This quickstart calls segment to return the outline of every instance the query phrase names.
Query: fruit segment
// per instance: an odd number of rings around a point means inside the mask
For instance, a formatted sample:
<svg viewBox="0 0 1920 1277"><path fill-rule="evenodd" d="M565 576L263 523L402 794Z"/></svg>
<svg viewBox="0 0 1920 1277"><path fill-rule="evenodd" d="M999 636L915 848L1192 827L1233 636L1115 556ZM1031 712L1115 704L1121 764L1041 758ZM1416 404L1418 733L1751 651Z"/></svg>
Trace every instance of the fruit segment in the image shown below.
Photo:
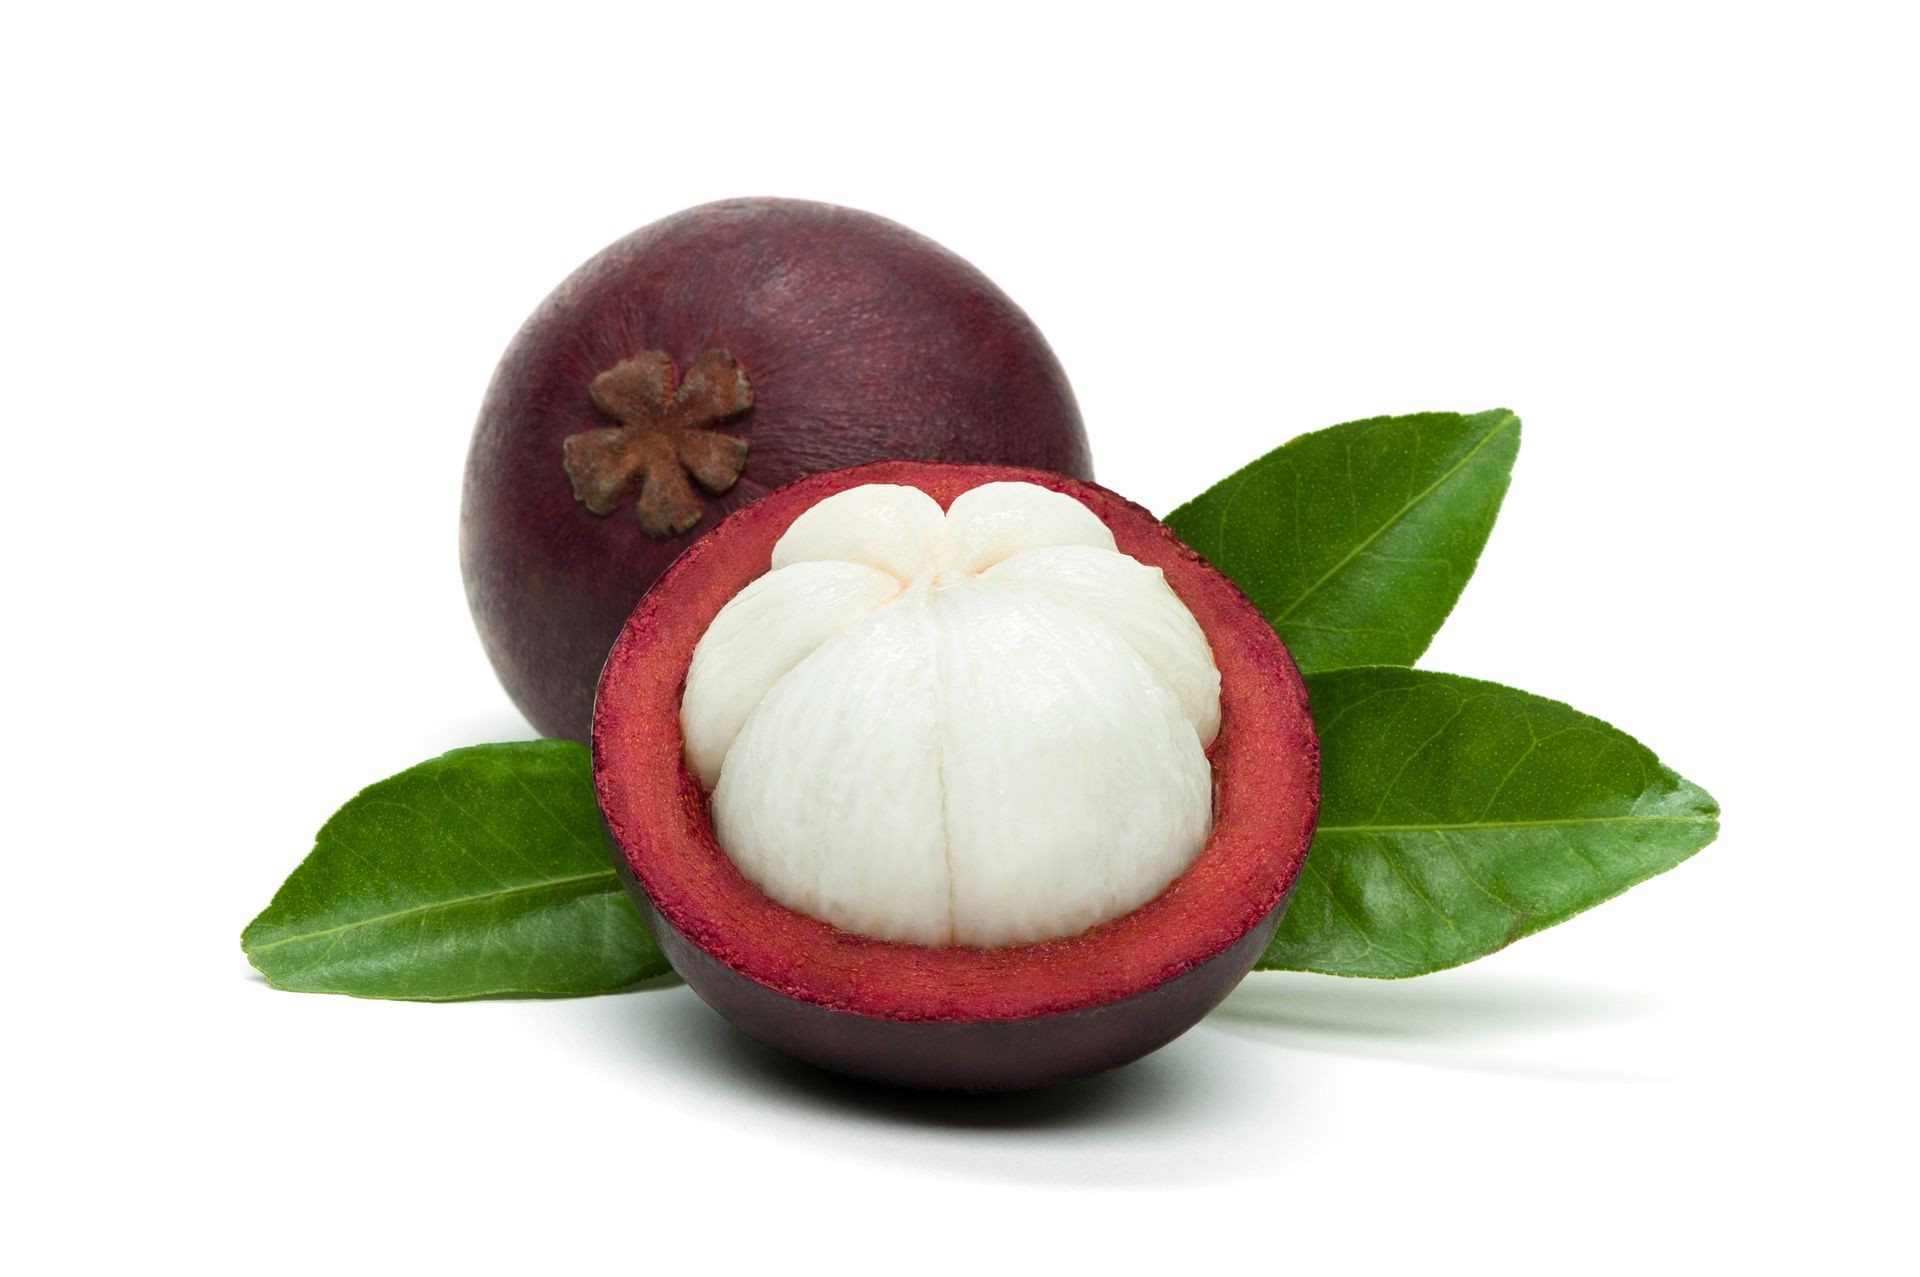
<svg viewBox="0 0 1920 1277"><path fill-rule="evenodd" d="M1194 861L1211 827L1211 773L1205 752L1219 726L1219 680L1205 636L1160 573L1119 552L1105 524L1072 497L1031 484L1000 482L967 490L944 512L928 494L908 486L870 484L839 492L798 516L770 554L771 569L724 606L694 651L681 713L689 769L710 792L719 844L744 874L776 901L853 933L912 944L999 947L1075 935L1148 902Z"/></svg>

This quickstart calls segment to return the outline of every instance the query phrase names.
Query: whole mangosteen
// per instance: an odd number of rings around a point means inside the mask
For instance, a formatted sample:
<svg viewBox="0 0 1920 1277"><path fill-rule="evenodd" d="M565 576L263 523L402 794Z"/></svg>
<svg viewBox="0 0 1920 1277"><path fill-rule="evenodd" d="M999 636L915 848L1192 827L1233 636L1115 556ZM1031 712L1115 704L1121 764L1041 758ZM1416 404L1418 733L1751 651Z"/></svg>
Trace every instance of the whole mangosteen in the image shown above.
<svg viewBox="0 0 1920 1277"><path fill-rule="evenodd" d="M826 204L780 199L739 199L692 208L634 232L587 262L545 300L506 350L482 405L467 464L461 527L462 574L484 647L511 698L543 735L586 739L597 677L612 642L641 595L682 551L723 516L804 475L888 458L1009 463L1090 479L1091 461L1082 422L1065 374L1033 322L981 273L943 247L882 217Z"/></svg>
<svg viewBox="0 0 1920 1277"><path fill-rule="evenodd" d="M592 739L595 786L615 861L667 957L698 995L748 1033L785 1052L847 1075L918 1087L997 1091L1066 1081L1133 1060L1182 1034L1240 982L1273 937L1307 853L1318 808L1318 747L1302 679L1277 633L1233 585L1144 510L1091 483L1013 467L888 462L805 478L729 518L675 562L635 611L613 647L600 684Z"/></svg>

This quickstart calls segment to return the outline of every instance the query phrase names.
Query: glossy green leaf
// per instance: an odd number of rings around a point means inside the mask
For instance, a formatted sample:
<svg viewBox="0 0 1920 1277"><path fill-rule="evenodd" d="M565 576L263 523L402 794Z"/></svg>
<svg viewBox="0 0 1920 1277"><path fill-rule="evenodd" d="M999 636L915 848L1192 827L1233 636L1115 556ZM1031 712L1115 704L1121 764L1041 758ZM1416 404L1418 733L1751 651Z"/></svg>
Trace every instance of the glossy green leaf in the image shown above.
<svg viewBox="0 0 1920 1277"><path fill-rule="evenodd" d="M1497 516L1520 441L1520 419L1498 409L1473 415L1434 413L1359 421L1304 435L1252 463L1166 517L1177 533L1238 585L1279 631L1303 672L1364 665L1411 664L1423 653L1464 589Z"/></svg>
<svg viewBox="0 0 1920 1277"><path fill-rule="evenodd" d="M1651 751L1619 730L1556 701L1464 677L1405 669L1369 668L1315 675L1307 681L1322 748L1322 804L1318 831L1289 911L1260 966L1354 976L1409 977L1465 963L1556 924L1676 865L1713 840L1718 828L1718 807L1708 794L1661 764Z"/></svg>
<svg viewBox="0 0 1920 1277"><path fill-rule="evenodd" d="M397 999L446 1000L505 995L571 995L613 991L668 972L667 965L614 873L599 827L587 748L569 741L538 741L458 749L368 787L321 828L314 849L241 936L248 958L276 988Z"/></svg>

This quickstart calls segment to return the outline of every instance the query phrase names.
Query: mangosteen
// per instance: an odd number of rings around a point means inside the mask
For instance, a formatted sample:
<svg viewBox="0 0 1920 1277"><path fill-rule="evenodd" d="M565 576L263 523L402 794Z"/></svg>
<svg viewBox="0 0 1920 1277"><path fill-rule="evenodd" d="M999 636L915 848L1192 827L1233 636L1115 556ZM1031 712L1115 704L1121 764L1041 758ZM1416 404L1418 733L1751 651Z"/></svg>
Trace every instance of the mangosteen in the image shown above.
<svg viewBox="0 0 1920 1277"><path fill-rule="evenodd" d="M1311 840L1318 806L1318 749L1301 677L1277 634L1237 589L1143 509L1092 483L1014 467L888 462L804 478L730 517L686 552L643 599L615 643L599 685L592 739L597 793L616 864L674 967L703 999L755 1038L826 1069L914 1087L1002 1090L1056 1083L1122 1064L1167 1043L1199 1020L1249 972L1276 930Z"/></svg>
<svg viewBox="0 0 1920 1277"><path fill-rule="evenodd" d="M1033 322L978 270L937 244L884 218L821 203L746 198L700 206L644 227L592 258L548 297L510 344L485 395L466 467L460 553L470 605L488 656L512 699L541 734L586 739L596 679L609 648L635 603L673 559L725 515L804 475L888 458L1010 463L1091 478L1087 440L1066 375Z"/></svg>

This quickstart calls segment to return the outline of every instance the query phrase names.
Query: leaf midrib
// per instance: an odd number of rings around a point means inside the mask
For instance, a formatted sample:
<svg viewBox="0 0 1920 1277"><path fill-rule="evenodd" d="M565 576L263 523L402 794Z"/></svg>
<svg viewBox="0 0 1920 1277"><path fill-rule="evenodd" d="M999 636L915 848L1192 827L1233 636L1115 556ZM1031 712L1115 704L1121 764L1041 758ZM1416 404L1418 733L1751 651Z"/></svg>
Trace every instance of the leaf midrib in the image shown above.
<svg viewBox="0 0 1920 1277"><path fill-rule="evenodd" d="M1509 412L1458 462L1426 488L1412 497L1396 512L1356 545L1317 580L1300 593L1282 612L1272 618L1272 624L1278 627L1304 602L1322 588L1356 558L1438 489L1459 473L1487 446L1518 419L1516 414Z"/></svg>
<svg viewBox="0 0 1920 1277"><path fill-rule="evenodd" d="M459 897L452 897L326 928L282 937L257 946L246 946L245 951L250 955L261 954L291 943L322 938L440 910L491 901L497 901L596 882L608 882L610 891L619 887L614 872L608 869L587 874L554 879ZM583 892L578 898L597 893Z"/></svg>
<svg viewBox="0 0 1920 1277"><path fill-rule="evenodd" d="M1316 834L1393 833L1419 833L1505 829L1548 828L1634 824L1672 824L1717 825L1717 817L1674 817L1621 816L1605 817L1482 822L1385 825L1319 825Z"/></svg>

